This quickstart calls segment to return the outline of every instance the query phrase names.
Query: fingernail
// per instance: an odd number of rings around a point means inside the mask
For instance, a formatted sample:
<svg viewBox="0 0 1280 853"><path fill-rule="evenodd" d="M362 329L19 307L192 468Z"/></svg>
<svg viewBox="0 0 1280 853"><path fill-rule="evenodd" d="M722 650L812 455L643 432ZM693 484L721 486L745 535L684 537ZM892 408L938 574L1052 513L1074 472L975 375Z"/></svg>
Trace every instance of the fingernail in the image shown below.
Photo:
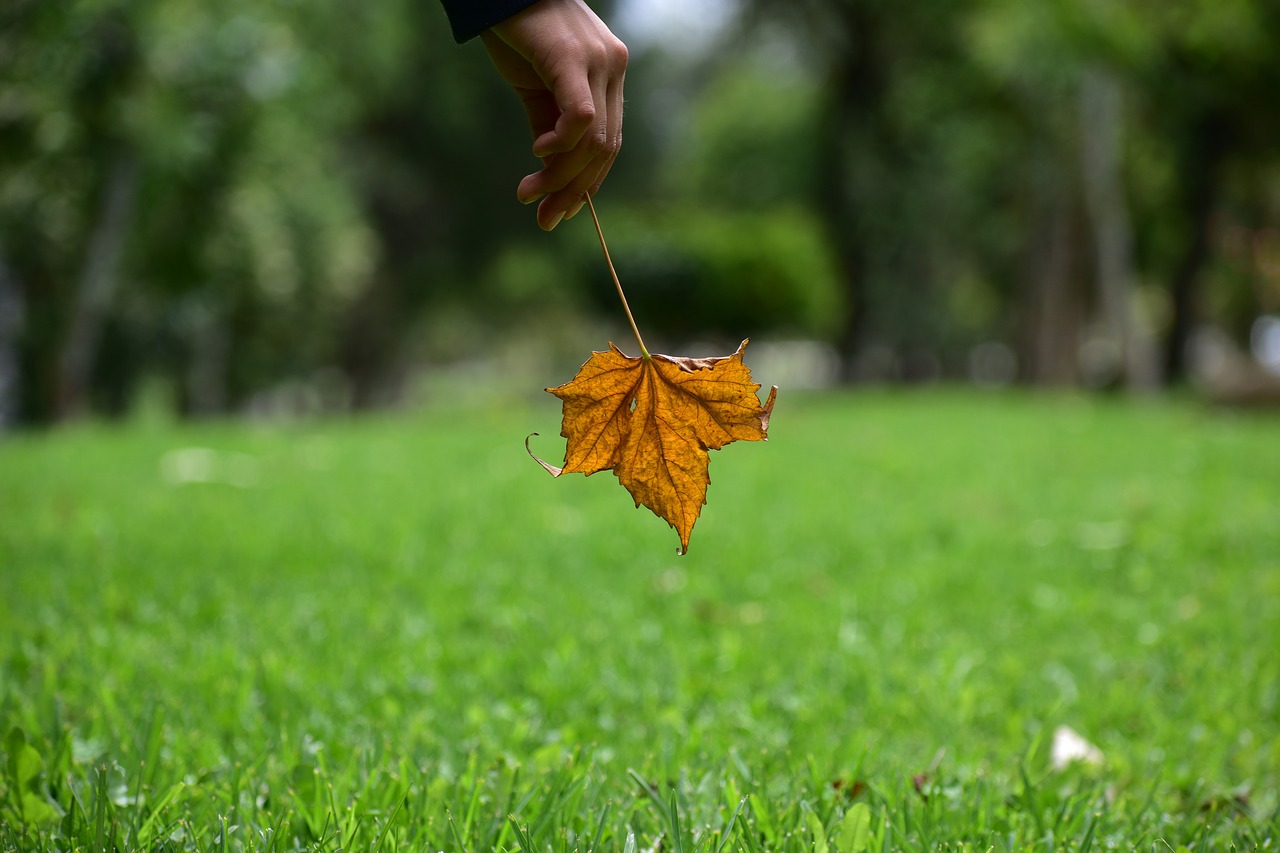
<svg viewBox="0 0 1280 853"><path fill-rule="evenodd" d="M565 214L562 212L554 218L546 229L547 232L554 230L560 223L565 217Z"/></svg>
<svg viewBox="0 0 1280 853"><path fill-rule="evenodd" d="M538 194L527 197L517 197L521 204L527 205L531 204L539 200L542 196L541 194Z"/></svg>

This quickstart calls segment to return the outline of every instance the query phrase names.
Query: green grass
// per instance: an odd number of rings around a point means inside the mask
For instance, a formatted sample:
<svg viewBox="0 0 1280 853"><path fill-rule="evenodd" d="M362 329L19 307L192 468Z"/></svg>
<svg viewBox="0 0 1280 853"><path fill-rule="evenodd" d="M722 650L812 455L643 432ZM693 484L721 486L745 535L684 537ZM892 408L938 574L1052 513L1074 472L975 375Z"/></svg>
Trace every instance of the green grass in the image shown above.
<svg viewBox="0 0 1280 853"><path fill-rule="evenodd" d="M606 476L550 478L524 454L526 432L545 459L558 457L556 401L368 420L268 427L239 424L79 428L0 442L0 720L7 735L0 795L0 848L21 850L838 851L938 847L970 850L1278 848L1280 839L1280 419L1206 411L1192 405L957 393L803 397L782 392L768 445L736 444L712 456L710 496L686 557L676 557L677 536ZM1104 764L1053 770L1049 750L1056 726L1067 724L1102 749ZM169 483L181 447L216 448L211 482Z"/></svg>

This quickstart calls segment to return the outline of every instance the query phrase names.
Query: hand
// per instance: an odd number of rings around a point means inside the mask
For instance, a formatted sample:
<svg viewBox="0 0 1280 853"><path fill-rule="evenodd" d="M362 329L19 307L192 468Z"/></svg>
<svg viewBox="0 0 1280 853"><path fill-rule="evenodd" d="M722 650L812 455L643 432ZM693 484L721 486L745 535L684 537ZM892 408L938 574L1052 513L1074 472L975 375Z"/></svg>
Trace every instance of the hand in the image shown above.
<svg viewBox="0 0 1280 853"><path fill-rule="evenodd" d="M622 144L623 78L628 57L627 48L581 0L540 0L482 34L483 42L497 71L517 91L533 132L533 154L542 160L543 168L520 181L516 197L525 204L542 199L537 215L539 226L548 231L581 209L587 193L594 195L606 177Z"/></svg>

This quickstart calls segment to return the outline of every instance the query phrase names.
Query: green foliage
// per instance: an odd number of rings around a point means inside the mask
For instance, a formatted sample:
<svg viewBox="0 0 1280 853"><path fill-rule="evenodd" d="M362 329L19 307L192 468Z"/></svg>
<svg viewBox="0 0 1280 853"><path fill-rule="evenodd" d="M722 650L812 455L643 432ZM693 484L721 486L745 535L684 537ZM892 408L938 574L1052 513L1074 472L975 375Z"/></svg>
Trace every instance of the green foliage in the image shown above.
<svg viewBox="0 0 1280 853"><path fill-rule="evenodd" d="M655 209L609 210L606 221L608 243L638 321L656 335L676 339L698 335L735 339L731 346L747 336L771 332L831 339L839 330L843 299L835 265L824 239L821 225L808 208L792 204L766 209L726 209L692 204ZM600 306L612 305L613 293L604 287L608 280L592 233L577 236L578 268L591 271L592 295Z"/></svg>
<svg viewBox="0 0 1280 853"><path fill-rule="evenodd" d="M27 741L25 732L15 725L7 734L3 745L7 760L5 767L4 809L2 813L7 821L21 827L36 826L55 821L61 816L62 811L57 802L50 798L44 776L45 764L41 754Z"/></svg>
<svg viewBox="0 0 1280 853"><path fill-rule="evenodd" d="M492 132L493 122L479 104L500 94L499 83L461 69L483 58L451 47L423 58L423 42L447 41L440 9L390 0L313 9L286 3L23 3L8 5L0 35L0 70L7 82L0 118L0 265L24 312L18 343L24 418L37 421L60 417L82 404L77 377L63 375L69 340L86 339L93 362L107 367L93 376L97 405L119 412L147 373L164 375L187 411L217 410L242 403L261 388L342 362L353 314L372 303L368 293L393 282L387 313L424 300L421 247L437 251L448 230L423 215L423 205L448 208L432 185L442 152L423 146L403 160L388 150L423 137L448 138L450 171L460 173L488 156L463 141ZM481 239L459 240L459 252L473 251ZM96 269L107 286L95 289L90 280ZM405 218L421 231L406 235ZM463 232L483 233L459 220ZM413 195L410 211L398 201Z"/></svg>
<svg viewBox="0 0 1280 853"><path fill-rule="evenodd" d="M1176 405L1101 403L1069 396L887 395L787 398L761 451L712 462L712 495L688 558L675 558L667 530L616 502L615 485L595 477L553 482L525 456L521 435L557 422L556 406L432 411L412 418L272 427L229 424L121 429L81 427L1 443L0 712L11 732L3 745L0 848L26 850L641 850L754 851L870 851L950 846L1004 849L1265 849L1277 836L1277 622L1276 421ZM1052 770L1049 733L1065 723L1101 748L1105 764ZM53 820L15 820L18 796L64 812Z"/></svg>
<svg viewBox="0 0 1280 853"><path fill-rule="evenodd" d="M817 141L820 93L813 72L802 67L789 67L763 51L749 51L726 60L713 79L698 92L689 125L673 153L669 173L672 192L693 205L733 206L760 209L790 206L811 201L823 177Z"/></svg>
<svg viewBox="0 0 1280 853"><path fill-rule="evenodd" d="M41 388L56 372L62 341L87 309L94 329L104 324L114 330L98 356L109 362L126 358L111 343L122 339L154 369L170 373L181 388L186 364L230 359L213 406L223 405L284 372L333 359L333 340L313 334L316 327L331 326L373 271L374 242L338 157L342 130L352 119L353 93L315 36L324 15L285 4L205 4L180 2L16 4L16 30L8 30L5 77L17 82L4 121L12 147L0 172L0 211L5 259L34 316L25 339L29 418L47 418L67 388ZM106 271L114 286L94 300L82 280L95 252L114 259ZM128 201L113 208L104 204L118 180ZM138 379L136 366L120 380L129 386Z"/></svg>
<svg viewBox="0 0 1280 853"><path fill-rule="evenodd" d="M637 44L628 80L628 144L601 199L611 240L628 245L619 263L672 338L774 332L839 340L849 360L871 346L928 352L958 376L973 345L994 340L1021 346L1024 366L1045 338L1074 344L1102 317L1082 177L1081 80L1102 73L1120 95L1123 168L1115 183L1132 224L1135 300L1171 352L1181 352L1192 327L1213 323L1242 340L1256 314L1273 310L1279 285L1261 245L1276 228L1277 111L1270 108L1280 75L1268 35L1280 29L1276 4L1256 0L1157 2L914 0L899 3L751 0L739 26L697 54ZM355 405L395 398L415 368L453 350L442 316L474 312L477 349L525 316L581 315L593 303L614 317L609 284L577 248L591 243L588 222L578 219L550 238L535 231L529 210L511 202L516 181L535 167L517 102L492 73L478 45L453 46L437 4L395 0L309 4L239 0L11 0L0 12L0 332L0 374L18 368L0 411L37 424L95 411L123 415L146 385L163 384L182 412L244 409L279 385L335 375ZM1059 281L1067 304L1045 328L1030 326L1043 280Z"/></svg>

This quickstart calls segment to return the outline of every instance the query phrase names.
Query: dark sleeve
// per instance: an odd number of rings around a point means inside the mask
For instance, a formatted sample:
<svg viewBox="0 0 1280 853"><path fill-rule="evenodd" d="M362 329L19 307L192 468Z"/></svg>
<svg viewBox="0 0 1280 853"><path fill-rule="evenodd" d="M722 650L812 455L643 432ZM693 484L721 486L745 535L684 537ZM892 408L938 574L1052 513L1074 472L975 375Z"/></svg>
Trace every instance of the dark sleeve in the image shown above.
<svg viewBox="0 0 1280 853"><path fill-rule="evenodd" d="M454 38L460 44L478 35L485 30L533 4L537 0L440 0L450 21Z"/></svg>

